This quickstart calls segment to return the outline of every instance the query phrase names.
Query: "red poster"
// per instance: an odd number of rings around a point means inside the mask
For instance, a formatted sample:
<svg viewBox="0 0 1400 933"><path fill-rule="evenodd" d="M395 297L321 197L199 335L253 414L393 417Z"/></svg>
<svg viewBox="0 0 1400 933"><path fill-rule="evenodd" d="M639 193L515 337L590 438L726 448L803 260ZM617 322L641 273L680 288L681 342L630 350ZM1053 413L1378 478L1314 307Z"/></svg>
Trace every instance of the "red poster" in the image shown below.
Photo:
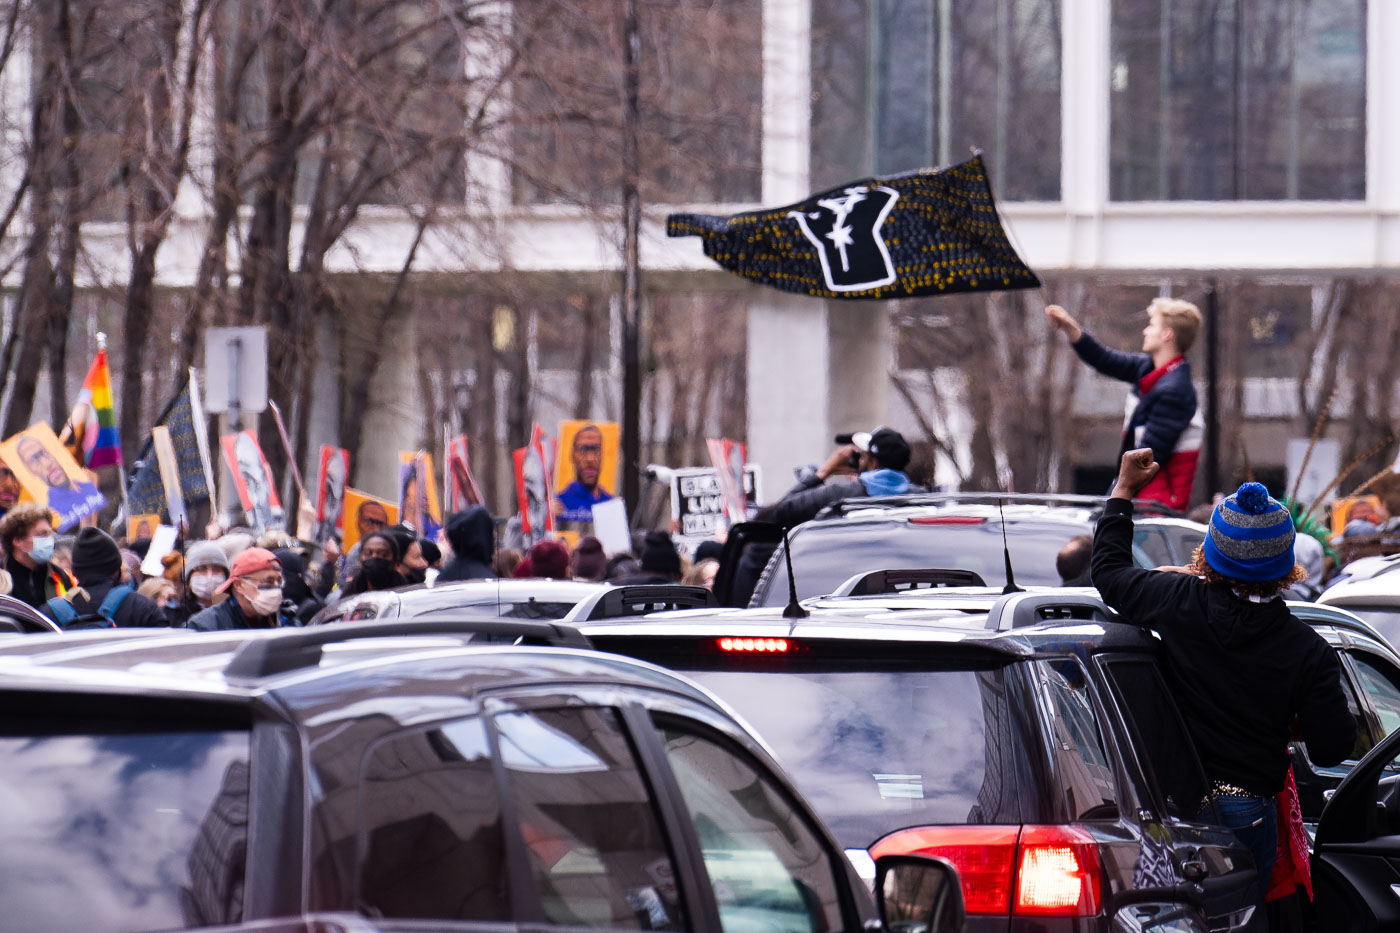
<svg viewBox="0 0 1400 933"><path fill-rule="evenodd" d="M473 505L483 504L483 497L471 471L467 436L461 435L450 442L448 457L448 498L447 511L451 513L460 512Z"/></svg>
<svg viewBox="0 0 1400 933"><path fill-rule="evenodd" d="M536 423L532 428L530 444L513 452L518 504L524 534L538 536L554 530L553 514L550 506L551 496L549 469L550 461L547 455L549 447L542 428Z"/></svg>
<svg viewBox="0 0 1400 933"><path fill-rule="evenodd" d="M269 465L252 430L245 430L236 434L223 435L220 439L226 462L233 476L240 503L255 527L261 530L271 527L279 522L281 517L281 504L276 492L276 484Z"/></svg>

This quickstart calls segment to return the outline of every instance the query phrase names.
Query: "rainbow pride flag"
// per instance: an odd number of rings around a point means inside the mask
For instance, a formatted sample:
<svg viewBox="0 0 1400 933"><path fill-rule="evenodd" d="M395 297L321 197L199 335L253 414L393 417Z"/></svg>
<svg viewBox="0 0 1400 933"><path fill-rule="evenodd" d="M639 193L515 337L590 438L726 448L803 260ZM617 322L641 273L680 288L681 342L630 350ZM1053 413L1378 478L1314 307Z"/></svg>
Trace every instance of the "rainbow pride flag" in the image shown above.
<svg viewBox="0 0 1400 933"><path fill-rule="evenodd" d="M113 404L111 377L105 346L100 346L84 382L71 416L69 426L75 441L81 442L81 456L76 457L82 465L91 470L104 466L123 463Z"/></svg>

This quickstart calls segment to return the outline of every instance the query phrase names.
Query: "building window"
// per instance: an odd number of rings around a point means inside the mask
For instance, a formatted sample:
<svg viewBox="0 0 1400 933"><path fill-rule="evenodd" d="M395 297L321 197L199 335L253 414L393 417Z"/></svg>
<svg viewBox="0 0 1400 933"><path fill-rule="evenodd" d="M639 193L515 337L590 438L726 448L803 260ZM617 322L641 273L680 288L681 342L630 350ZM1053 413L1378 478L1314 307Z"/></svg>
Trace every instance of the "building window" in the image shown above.
<svg viewBox="0 0 1400 933"><path fill-rule="evenodd" d="M813 178L817 186L836 184L859 174L900 172L964 161L974 147L983 149L995 191L1002 199L1051 201L1060 199L1061 1L1053 0L813 0Z"/></svg>
<svg viewBox="0 0 1400 933"><path fill-rule="evenodd" d="M1365 144L1366 0L1277 0L1267 3L1180 4L1151 0L1113 0L1111 28L1111 197L1115 200L1356 200L1365 198Z"/></svg>

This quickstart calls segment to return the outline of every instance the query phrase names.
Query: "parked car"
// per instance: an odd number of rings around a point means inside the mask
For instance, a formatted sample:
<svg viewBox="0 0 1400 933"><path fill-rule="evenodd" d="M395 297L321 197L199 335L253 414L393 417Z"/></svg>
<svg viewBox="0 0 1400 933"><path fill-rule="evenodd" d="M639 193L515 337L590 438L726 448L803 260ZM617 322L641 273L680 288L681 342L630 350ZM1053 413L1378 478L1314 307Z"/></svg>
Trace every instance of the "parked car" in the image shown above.
<svg viewBox="0 0 1400 933"><path fill-rule="evenodd" d="M1400 572L1400 554L1395 558L1369 558L1356 564L1369 564L1360 573L1352 575L1330 586L1316 598L1318 603L1344 609L1363 619L1379 632L1393 646L1400 646Z"/></svg>
<svg viewBox="0 0 1400 933"><path fill-rule="evenodd" d="M1065 544L1077 535L1091 535L1104 499L1082 496L966 494L924 494L894 497L849 500L825 509L816 519L797 526L788 533L798 599L831 593L853 574L890 567L953 567L976 573L987 585L1005 585L1005 549L1009 550L1016 584L1055 586L1061 583L1055 559ZM1180 518L1149 513L1135 522L1135 560L1143 567L1185 564L1206 533L1206 527ZM788 571L783 545L776 542L748 601L749 606L782 606L789 601ZM726 560L741 561L742 556L726 554Z"/></svg>
<svg viewBox="0 0 1400 933"><path fill-rule="evenodd" d="M7 595L0 595L0 634L13 633L50 633L62 630L56 623L23 601Z"/></svg>
<svg viewBox="0 0 1400 933"><path fill-rule="evenodd" d="M391 590L370 592L344 598L315 615L309 624L318 625L330 622L398 618L446 618L483 612L509 618L534 619L560 619L582 599L607 588L606 584L561 580L511 579L456 582L430 587L421 584Z"/></svg>
<svg viewBox="0 0 1400 933"><path fill-rule="evenodd" d="M365 929L361 923L312 924L307 915L341 912L375 918L375 929L443 929L471 920L477 930L575 928L816 933L865 930L875 917L869 893L831 838L758 742L711 695L672 672L590 650L576 630L553 623L490 618L459 622L412 620L266 632L202 633L179 630L99 630L0 641L0 838L0 904L6 928L29 931L168 929L239 924L250 930ZM960 885L945 863L881 861L887 931L957 930L961 924Z"/></svg>
<svg viewBox="0 0 1400 933"><path fill-rule="evenodd" d="M872 859L895 853L939 854L958 867L970 930L1094 930L1110 920L1132 930L1137 904L1157 916L1182 918L1186 929L1240 930L1251 917L1255 875L1251 856L1229 831L1199 811L1209 804L1208 784L1158 666L1156 637L1120 621L1088 590L1001 594L998 588L959 588L918 593L919 609L892 610L889 596L818 600L806 618L789 618L777 609L702 609L579 623L595 646L682 671L732 705L769 744L863 874L872 875Z"/></svg>

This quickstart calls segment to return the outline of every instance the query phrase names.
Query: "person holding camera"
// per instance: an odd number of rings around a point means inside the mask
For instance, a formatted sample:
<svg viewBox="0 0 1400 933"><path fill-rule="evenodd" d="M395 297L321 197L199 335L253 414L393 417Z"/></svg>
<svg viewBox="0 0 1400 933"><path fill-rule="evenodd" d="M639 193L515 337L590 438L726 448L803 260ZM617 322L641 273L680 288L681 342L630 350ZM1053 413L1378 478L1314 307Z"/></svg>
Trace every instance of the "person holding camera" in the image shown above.
<svg viewBox="0 0 1400 933"><path fill-rule="evenodd" d="M911 456L910 446L900 433L888 427L878 427L874 431L838 436L838 446L821 467L801 480L776 503L761 511L760 518L791 527L813 518L825 507L847 499L896 495L925 490L912 484L905 472ZM839 477L839 481L827 482L832 477Z"/></svg>

